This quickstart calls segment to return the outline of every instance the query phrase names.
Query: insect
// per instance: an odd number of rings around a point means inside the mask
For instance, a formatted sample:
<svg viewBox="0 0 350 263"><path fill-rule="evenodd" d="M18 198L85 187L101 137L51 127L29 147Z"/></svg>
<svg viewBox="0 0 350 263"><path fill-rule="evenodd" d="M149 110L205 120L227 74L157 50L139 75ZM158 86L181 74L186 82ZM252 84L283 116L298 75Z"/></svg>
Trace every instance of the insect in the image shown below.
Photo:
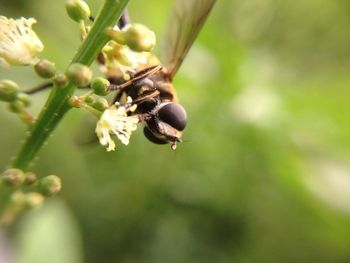
<svg viewBox="0 0 350 263"><path fill-rule="evenodd" d="M186 126L187 120L187 113L183 106L177 102L176 91L172 83L174 77L207 18L214 5L217 0L177 0L172 10L171 18L168 24L163 44L163 64L159 65L147 67L133 75L130 80L120 83L114 76L108 76L110 81L115 84L112 90L118 90L114 102L121 100L123 94L132 98L132 103L137 105L137 109L134 114L138 114L140 119L144 124L144 134L147 139L156 144L165 144L170 143L172 149L176 149L177 143L181 142L182 133Z"/></svg>
<svg viewBox="0 0 350 263"><path fill-rule="evenodd" d="M217 0L176 0L175 4L172 10L162 43L162 64L154 64L147 66L135 73L129 72L131 78L126 81L119 76L113 75L106 75L112 84L110 90L117 93L112 102L122 102L124 98L128 96L132 98L132 103L137 105L137 110L132 114L137 114L144 125L144 135L150 141L157 144L166 144L170 143L172 149L176 149L177 143L181 142L182 133L186 126L187 122L187 115L186 111L182 105L178 103L176 92L172 82L193 43L197 37L216 1ZM53 82L49 82L25 92L31 94L44 90L53 86ZM127 12L125 12L120 19L118 23L121 28L130 22ZM92 142L91 139L81 139L81 133L79 132L78 144L86 144ZM103 56L100 55L97 59L101 65L105 63ZM94 17L90 17L90 21L94 21Z"/></svg>

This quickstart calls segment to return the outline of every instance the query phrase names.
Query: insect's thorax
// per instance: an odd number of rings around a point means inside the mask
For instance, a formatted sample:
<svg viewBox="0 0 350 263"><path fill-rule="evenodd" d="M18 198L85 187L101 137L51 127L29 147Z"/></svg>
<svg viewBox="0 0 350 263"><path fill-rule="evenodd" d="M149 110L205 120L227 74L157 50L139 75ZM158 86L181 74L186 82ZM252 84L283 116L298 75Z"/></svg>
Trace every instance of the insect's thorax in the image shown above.
<svg viewBox="0 0 350 263"><path fill-rule="evenodd" d="M176 102L177 100L176 92L171 82L167 78L165 73L162 70L154 74L133 82L129 85L121 90L118 94L116 99L117 101L122 100L126 97L130 96L135 103L139 104L139 102L149 104L156 104L164 102ZM140 107L142 105L137 105Z"/></svg>
<svg viewBox="0 0 350 263"><path fill-rule="evenodd" d="M162 102L170 101L173 102L177 102L177 97L175 89L173 85L163 70L161 70L161 71L153 75L148 78L152 84L154 89L159 91L159 97Z"/></svg>

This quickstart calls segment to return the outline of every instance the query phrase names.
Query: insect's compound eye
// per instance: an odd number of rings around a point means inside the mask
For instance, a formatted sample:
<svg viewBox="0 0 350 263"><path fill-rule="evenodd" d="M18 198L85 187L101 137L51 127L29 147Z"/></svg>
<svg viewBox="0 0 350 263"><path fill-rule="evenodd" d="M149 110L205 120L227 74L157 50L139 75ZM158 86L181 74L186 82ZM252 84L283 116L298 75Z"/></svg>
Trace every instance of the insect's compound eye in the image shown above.
<svg viewBox="0 0 350 263"><path fill-rule="evenodd" d="M183 131L186 126L187 122L187 114L183 106L177 103L169 102L171 103L167 103L159 109L158 114L160 121L164 122L168 124L179 131Z"/></svg>
<svg viewBox="0 0 350 263"><path fill-rule="evenodd" d="M160 139L155 136L150 130L148 127L144 127L144 130L143 131L146 138L153 143L158 144L166 144L169 142Z"/></svg>

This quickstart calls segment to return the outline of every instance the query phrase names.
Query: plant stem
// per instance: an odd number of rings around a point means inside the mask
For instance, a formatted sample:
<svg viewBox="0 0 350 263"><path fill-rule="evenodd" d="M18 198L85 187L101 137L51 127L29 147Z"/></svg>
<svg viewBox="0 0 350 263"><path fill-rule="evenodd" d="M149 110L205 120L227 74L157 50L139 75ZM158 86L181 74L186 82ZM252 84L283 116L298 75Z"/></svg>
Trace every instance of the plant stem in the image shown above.
<svg viewBox="0 0 350 263"><path fill-rule="evenodd" d="M55 86L52 90L47 101L42 109L34 126L30 129L29 134L13 162L12 166L23 170L27 170L29 166L34 159L46 140L61 120L65 114L71 107L68 103L69 98L71 97L76 88L73 84L69 83L66 87L62 88ZM130 0L105 0L104 5L96 19L88 35L75 55L71 63L79 63L89 65L94 61L103 47L110 38L105 33L108 28L115 25L129 1Z"/></svg>

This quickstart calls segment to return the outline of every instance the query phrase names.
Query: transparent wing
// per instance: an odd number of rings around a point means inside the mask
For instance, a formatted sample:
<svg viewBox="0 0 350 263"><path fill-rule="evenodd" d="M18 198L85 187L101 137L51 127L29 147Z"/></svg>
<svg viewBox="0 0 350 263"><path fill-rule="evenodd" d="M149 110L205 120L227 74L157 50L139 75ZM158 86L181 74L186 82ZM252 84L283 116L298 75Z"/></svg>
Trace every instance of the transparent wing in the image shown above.
<svg viewBox="0 0 350 263"><path fill-rule="evenodd" d="M168 70L169 78L172 79L176 73L183 61L193 43L205 22L216 1L217 0L175 0L175 4L170 15L170 19L167 26L162 44L162 51L161 56L163 64L166 68Z"/></svg>

